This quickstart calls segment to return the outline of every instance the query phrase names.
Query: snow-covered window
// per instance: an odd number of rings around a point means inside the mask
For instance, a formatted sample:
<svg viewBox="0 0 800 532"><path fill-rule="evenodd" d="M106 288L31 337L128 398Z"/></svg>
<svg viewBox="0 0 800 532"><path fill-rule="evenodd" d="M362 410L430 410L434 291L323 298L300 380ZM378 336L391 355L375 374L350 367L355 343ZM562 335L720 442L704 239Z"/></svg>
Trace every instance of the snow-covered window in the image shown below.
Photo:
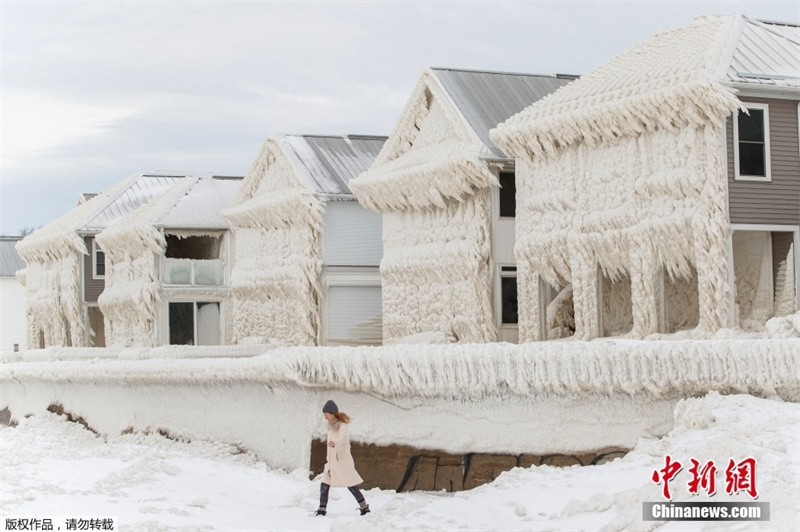
<svg viewBox="0 0 800 532"><path fill-rule="evenodd" d="M746 105L747 113L740 110L736 118L733 122L734 138L734 156L735 180L771 181L770 158L769 122L769 110L767 104L748 103Z"/></svg>
<svg viewBox="0 0 800 532"><path fill-rule="evenodd" d="M518 319L517 282L517 278L516 267L506 266L501 267L501 310L502 324L518 324Z"/></svg>
<svg viewBox="0 0 800 532"><path fill-rule="evenodd" d="M516 204L515 195L515 172L499 171L500 193L500 217L515 217Z"/></svg>
<svg viewBox="0 0 800 532"><path fill-rule="evenodd" d="M93 240L93 279L104 279L105 275L105 255L104 253L95 240Z"/></svg>
<svg viewBox="0 0 800 532"><path fill-rule="evenodd" d="M220 345L220 307L218 302L170 302L169 307L169 329L171 345Z"/></svg>

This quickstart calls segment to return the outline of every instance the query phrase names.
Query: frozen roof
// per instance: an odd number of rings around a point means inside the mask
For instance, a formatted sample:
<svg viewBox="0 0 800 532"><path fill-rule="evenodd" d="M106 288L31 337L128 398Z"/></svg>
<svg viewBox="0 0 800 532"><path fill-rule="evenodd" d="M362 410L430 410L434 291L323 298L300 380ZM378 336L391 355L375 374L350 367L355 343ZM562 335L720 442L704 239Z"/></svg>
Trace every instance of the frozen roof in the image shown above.
<svg viewBox="0 0 800 532"><path fill-rule="evenodd" d="M16 250L15 245L23 237L9 236L0 236L0 277L14 277L17 271L26 267L25 263Z"/></svg>
<svg viewBox="0 0 800 532"><path fill-rule="evenodd" d="M153 173L154 174L140 174L122 191L103 205L101 209L95 211L75 229L80 232L98 232L104 229L112 222L129 214L155 197L161 194L186 177L186 175Z"/></svg>
<svg viewBox="0 0 800 532"><path fill-rule="evenodd" d="M796 23L788 23L761 21L745 17L740 17L741 33L735 43L735 48L725 74L725 80L729 82L768 85L783 87L800 87L800 26Z"/></svg>
<svg viewBox="0 0 800 532"><path fill-rule="evenodd" d="M242 177L201 176L170 209L160 215L155 222L156 226L171 229L216 229L223 230L228 228L228 224L222 216L221 212L229 203L242 181Z"/></svg>
<svg viewBox="0 0 800 532"><path fill-rule="evenodd" d="M585 141L591 145L663 127L680 127L689 123L701 125L722 120L737 108L737 101L723 77L731 58L739 53L744 17L697 16L690 24L665 31L657 32L578 79L511 117L491 132L491 138L506 151L516 156L526 153L532 157L555 153L576 142Z"/></svg>
<svg viewBox="0 0 800 532"><path fill-rule="evenodd" d="M578 76L560 74L550 75L482 71L446 68L431 68L454 103L469 125L495 156L502 157L506 155L493 142L489 136L489 131L510 117L575 79Z"/></svg>
<svg viewBox="0 0 800 532"><path fill-rule="evenodd" d="M312 186L317 192L325 194L351 194L348 184L354 178L369 168L379 153L387 137L351 135L341 136L307 135L275 135L276 139L290 155L294 155L298 164Z"/></svg>

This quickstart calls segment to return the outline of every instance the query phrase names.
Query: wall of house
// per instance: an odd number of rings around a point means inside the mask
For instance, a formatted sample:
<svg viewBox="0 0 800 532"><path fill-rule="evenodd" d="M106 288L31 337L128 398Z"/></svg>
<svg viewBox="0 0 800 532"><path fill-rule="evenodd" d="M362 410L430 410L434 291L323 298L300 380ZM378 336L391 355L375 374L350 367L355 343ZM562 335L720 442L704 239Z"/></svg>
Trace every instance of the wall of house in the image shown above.
<svg viewBox="0 0 800 532"><path fill-rule="evenodd" d="M83 238L88 254L83 256L83 297L85 302L90 303L96 303L100 294L104 291L105 279L95 279L93 274L94 260L93 246L94 238L88 236Z"/></svg>
<svg viewBox="0 0 800 532"><path fill-rule="evenodd" d="M159 286L159 255L145 245L127 247L123 244L119 247L113 247L106 242L106 280L105 289L98 299L99 306L104 318L105 327L106 345L140 346L151 347L157 345L156 327Z"/></svg>
<svg viewBox="0 0 800 532"><path fill-rule="evenodd" d="M678 283L668 291L662 289L663 271L677 279L689 279L697 272L699 324L707 333L730 325L732 294L727 282L730 264L727 256L729 225L726 217L721 136L720 127L709 126L649 131L591 146L586 143L574 144L551 157L539 157L533 161L522 158L517 160L517 255L521 341L544 339L539 277L554 286L572 283L576 337L586 339L604 335L600 314L607 319L625 318L626 295L629 291L633 325L632 336L641 337L665 329L663 297L684 297L674 291L691 287ZM599 269L610 279L628 279L618 286L618 309L604 308L606 297L601 301ZM617 334L626 328L621 321L607 332Z"/></svg>
<svg viewBox="0 0 800 532"><path fill-rule="evenodd" d="M490 266L490 212L489 189L485 189L461 201L450 200L445 208L433 208L383 213L384 256L380 267L382 283L384 342L390 343L407 336L434 331L442 334L452 341L473 342L490 342L496 340L492 298L492 270Z"/></svg>
<svg viewBox="0 0 800 532"><path fill-rule="evenodd" d="M81 288L81 265L82 255L69 248L64 254L55 255L46 262L35 260L27 260L26 277L26 311L28 327L28 346L32 348L55 346L83 346L86 339L86 327Z"/></svg>
<svg viewBox="0 0 800 532"><path fill-rule="evenodd" d="M15 277L0 277L0 292L2 296L0 300L0 318L2 322L0 326L0 351L14 351L15 344L20 351L25 351L27 347L26 289Z"/></svg>
<svg viewBox="0 0 800 532"><path fill-rule="evenodd" d="M769 107L769 125L771 161L771 182L735 181L734 164L733 129L732 118L728 118L726 126L728 188L731 223L742 224L800 225L800 147L798 139L798 101L789 100L745 98L742 103L767 103Z"/></svg>
<svg viewBox="0 0 800 532"><path fill-rule="evenodd" d="M302 224L291 224L286 226L253 228L241 227L233 229L236 242L236 266L231 275L231 284L234 342L283 343L291 345L314 345L318 342L319 322L319 280L322 266L319 248L319 235L314 226Z"/></svg>

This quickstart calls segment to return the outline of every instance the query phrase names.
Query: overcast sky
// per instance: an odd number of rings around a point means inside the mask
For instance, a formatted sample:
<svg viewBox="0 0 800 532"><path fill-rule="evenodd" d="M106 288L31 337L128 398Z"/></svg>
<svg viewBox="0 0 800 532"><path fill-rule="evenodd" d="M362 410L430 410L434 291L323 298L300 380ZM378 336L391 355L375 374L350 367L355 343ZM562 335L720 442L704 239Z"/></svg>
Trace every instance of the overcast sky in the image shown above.
<svg viewBox="0 0 800 532"><path fill-rule="evenodd" d="M71 209L80 193L103 191L132 173L157 170L208 171L223 175L244 175L266 136L272 133L389 134L423 67L432 66L535 73L585 73L656 31L687 24L698 14L742 14L769 20L800 22L800 4L797 0L734 2L400 2L45 2L0 0L2 127L0 234L18 234L23 227L42 226Z"/></svg>

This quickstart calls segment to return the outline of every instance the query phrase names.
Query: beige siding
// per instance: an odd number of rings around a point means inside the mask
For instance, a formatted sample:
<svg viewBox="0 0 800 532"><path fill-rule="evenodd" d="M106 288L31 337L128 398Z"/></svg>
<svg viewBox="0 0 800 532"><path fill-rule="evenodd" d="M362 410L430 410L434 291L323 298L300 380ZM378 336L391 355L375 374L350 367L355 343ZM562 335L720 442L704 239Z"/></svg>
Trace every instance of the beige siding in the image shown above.
<svg viewBox="0 0 800 532"><path fill-rule="evenodd" d="M84 302L93 303L97 302L99 296L104 290L104 279L93 279L93 272L93 237L85 237L85 243L88 254L84 256Z"/></svg>
<svg viewBox="0 0 800 532"><path fill-rule="evenodd" d="M771 159L771 182L735 181L734 174L733 126L731 117L727 122L727 149L729 184L730 217L732 223L751 224L795 225L800 223L800 147L798 143L798 102L789 100L748 99L743 103L769 103L769 124Z"/></svg>

